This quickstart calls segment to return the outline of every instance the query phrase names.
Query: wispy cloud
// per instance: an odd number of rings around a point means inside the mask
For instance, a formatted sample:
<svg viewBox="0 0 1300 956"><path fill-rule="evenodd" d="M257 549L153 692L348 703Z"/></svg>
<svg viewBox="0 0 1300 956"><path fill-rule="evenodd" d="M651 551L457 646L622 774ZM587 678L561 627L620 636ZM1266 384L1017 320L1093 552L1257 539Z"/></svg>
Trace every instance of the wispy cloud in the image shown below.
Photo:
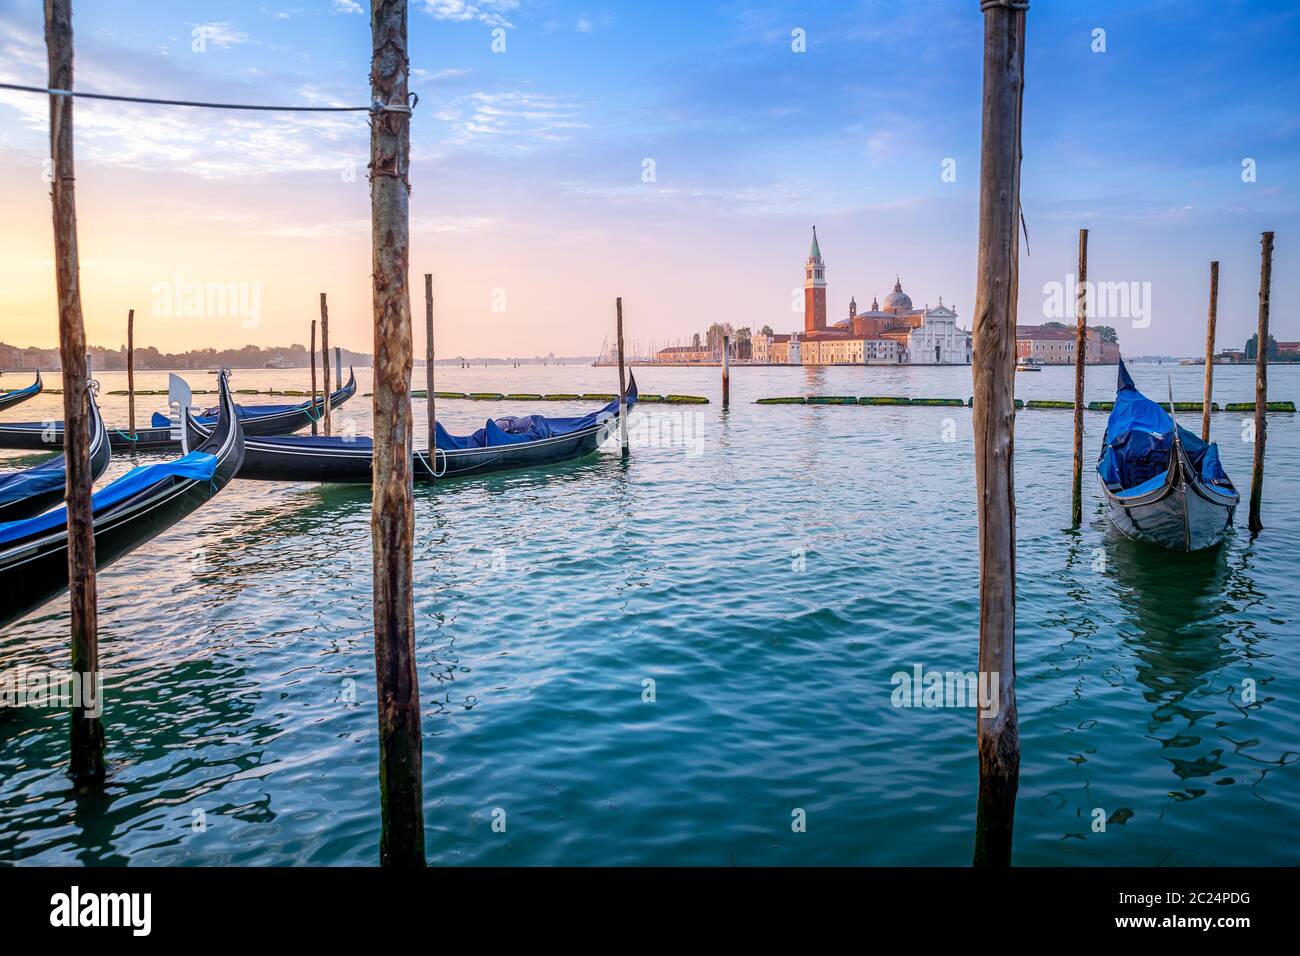
<svg viewBox="0 0 1300 956"><path fill-rule="evenodd" d="M506 17L508 13L519 9L520 4L519 0L478 0L474 3L463 0L424 0L424 10L435 19L451 21L477 21L488 25L513 28L514 24Z"/></svg>
<svg viewBox="0 0 1300 956"><path fill-rule="evenodd" d="M194 24L195 35L201 34L205 43L220 47L228 47L252 42L253 38L248 34L234 27L227 21Z"/></svg>
<svg viewBox="0 0 1300 956"><path fill-rule="evenodd" d="M332 5L333 12L347 14L355 14L362 15L364 11L360 4L354 0L333 0Z"/></svg>
<svg viewBox="0 0 1300 956"><path fill-rule="evenodd" d="M452 125L453 141L459 143L489 141L496 145L511 145L525 149L531 141L562 142L571 139L576 131L588 128L588 124L581 120L578 104L571 98L525 91L484 92L480 91L450 102L439 111L438 118Z"/></svg>

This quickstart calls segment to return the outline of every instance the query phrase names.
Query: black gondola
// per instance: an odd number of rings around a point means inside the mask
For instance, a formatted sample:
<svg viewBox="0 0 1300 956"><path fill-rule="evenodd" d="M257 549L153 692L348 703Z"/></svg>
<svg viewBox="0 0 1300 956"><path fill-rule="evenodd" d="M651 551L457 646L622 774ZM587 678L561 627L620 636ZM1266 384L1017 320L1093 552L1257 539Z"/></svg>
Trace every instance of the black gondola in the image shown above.
<svg viewBox="0 0 1300 956"><path fill-rule="evenodd" d="M324 397L291 405L235 406L245 435L276 435L294 432L319 419L324 412ZM45 449L62 447L62 422L27 422L0 425L0 448L19 449ZM155 413L148 428L137 429L134 440L124 429L110 428L109 434L111 446L116 449L159 450L179 447L179 441L171 437L171 425L167 414ZM337 408L353 396L357 386L351 368L348 382L329 397L331 409ZM210 427L214 426L216 409L212 408L200 413L200 419Z"/></svg>
<svg viewBox="0 0 1300 956"><path fill-rule="evenodd" d="M103 568L173 526L219 492L239 470L244 451L242 430L224 373L219 378L219 415L211 434L193 451L176 460L138 467L93 494L92 503L97 568ZM0 627L16 620L62 593L68 585L67 522L66 509L59 509L25 520L0 524Z"/></svg>
<svg viewBox="0 0 1300 956"><path fill-rule="evenodd" d="M423 481L537 466L575 459L594 452L617 425L619 403L617 398L598 411L576 418L549 418L538 415L490 420L470 437L450 436L440 424L435 425L437 449L431 458L426 450L414 450L412 466L415 479ZM371 483L373 450L370 437L328 436L274 436L247 439L244 463L237 477L246 479L367 484ZM191 441L202 440L207 431L204 425L189 415L186 428ZM626 404L630 411L638 399L635 378L630 379Z"/></svg>
<svg viewBox="0 0 1300 956"><path fill-rule="evenodd" d="M28 469L11 472L0 472L0 523L14 521L38 515L59 503L65 497L66 465L64 456L60 454L48 461ZM110 441L97 403L91 391L88 396L90 418L91 441L89 455L92 482L102 476L111 461Z"/></svg>
<svg viewBox="0 0 1300 956"><path fill-rule="evenodd" d="M39 394L43 388L43 381L39 370L37 370L35 382L31 385L21 389L17 389L0 395L0 411L13 407Z"/></svg>

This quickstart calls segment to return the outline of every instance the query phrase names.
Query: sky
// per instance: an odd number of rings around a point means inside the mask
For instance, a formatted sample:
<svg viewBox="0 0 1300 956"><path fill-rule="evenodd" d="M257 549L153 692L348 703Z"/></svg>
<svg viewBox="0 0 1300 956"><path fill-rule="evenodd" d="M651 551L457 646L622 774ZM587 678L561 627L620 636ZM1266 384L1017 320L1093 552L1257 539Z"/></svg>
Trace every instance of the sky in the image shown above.
<svg viewBox="0 0 1300 956"><path fill-rule="evenodd" d="M917 306L946 303L969 328L974 303L982 35L978 0L598 3L551 0L411 0L411 87L419 96L412 123L411 263L417 354L423 353L422 273L435 275L438 355L596 354L614 327L614 297L623 296L628 339L669 345L716 321L786 331L802 327L801 272L815 224L826 263L831 320L902 283ZM1300 340L1300 258L1300 5L1282 0L1033 0L1027 22L1020 322L1054 319L1052 285L1072 283L1080 227L1089 228L1090 278L1130 290L1131 304L1112 320L1125 354L1195 354L1203 350L1209 260L1221 260L1219 343L1240 347L1256 326L1260 231L1276 230L1272 326L1279 340ZM81 285L89 341L114 348L124 343L127 309L136 309L136 342L163 350L305 343L322 291L330 297L331 343L371 350L368 130L365 114L274 114L76 101L75 122ZM350 0L177 0L129 3L73 0L77 89L126 95L292 105L364 105L368 98L369 4ZM54 347L57 323L48 184L48 97L0 90L0 342ZM41 0L0 0L0 83L47 84Z"/></svg>

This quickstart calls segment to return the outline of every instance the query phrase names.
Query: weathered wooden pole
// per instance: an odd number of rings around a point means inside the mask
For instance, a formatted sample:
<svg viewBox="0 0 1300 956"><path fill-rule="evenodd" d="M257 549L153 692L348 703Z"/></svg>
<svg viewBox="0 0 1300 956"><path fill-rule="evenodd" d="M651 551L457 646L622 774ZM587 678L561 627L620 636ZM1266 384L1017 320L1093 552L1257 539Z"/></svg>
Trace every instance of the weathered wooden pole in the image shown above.
<svg viewBox="0 0 1300 956"><path fill-rule="evenodd" d="M328 310L326 293L320 292L321 330L321 348L322 384L324 400L323 407L323 434L327 436L331 434L330 400L331 394L331 382L329 368L328 319Z"/></svg>
<svg viewBox="0 0 1300 956"><path fill-rule="evenodd" d="M725 408L729 407L729 363L730 337L724 333L722 343L722 407Z"/></svg>
<svg viewBox="0 0 1300 956"><path fill-rule="evenodd" d="M1216 333L1219 263L1216 259L1210 263L1210 290L1207 325L1202 424L1202 440L1209 442L1212 401L1214 354Z"/></svg>
<svg viewBox="0 0 1300 956"><path fill-rule="evenodd" d="M318 435L318 427L316 417L318 415L317 402L318 397L316 367L316 321L314 318L311 322L311 337L308 357L311 370L312 417L311 426L312 435Z"/></svg>
<svg viewBox="0 0 1300 956"><path fill-rule="evenodd" d="M623 455L627 455L629 450L627 424L626 381L625 373L622 301L621 297L616 297L617 342L619 357L619 424L620 446Z"/></svg>
<svg viewBox="0 0 1300 956"><path fill-rule="evenodd" d="M335 377L334 381L341 387L342 386L341 367L341 348L335 345L334 350L334 359Z"/></svg>
<svg viewBox="0 0 1300 956"><path fill-rule="evenodd" d="M413 494L410 383L413 362L409 289L409 136L407 24L407 0L371 0L372 51L371 78L372 102L382 105L371 114L370 182L372 226L372 286L374 339L372 526L375 643L382 821L380 860L384 866L421 866L425 865L422 787L422 737L412 593Z"/></svg>
<svg viewBox="0 0 1300 956"><path fill-rule="evenodd" d="M980 552L980 626L979 667L981 682L998 689L988 709L982 707L978 719L979 790L974 858L975 866L1009 866L1020 756L1015 690L1015 509L1013 471L1014 381L1018 279L1018 240L1022 102L1027 1L1021 0L983 0L984 42L978 260L973 362L974 394L973 411Z"/></svg>
<svg viewBox="0 0 1300 956"><path fill-rule="evenodd" d="M426 400L428 423L428 461L431 472L437 472L436 454L435 363L434 315L433 306L433 274L425 274L426 364ZM432 473L429 480L433 480Z"/></svg>
<svg viewBox="0 0 1300 956"><path fill-rule="evenodd" d="M128 409L128 418L129 434L132 440L136 438L135 419L134 359L133 327L134 323L134 310L130 309L128 315L127 344Z"/></svg>
<svg viewBox="0 0 1300 956"><path fill-rule="evenodd" d="M52 205L62 373L66 483L68 567L70 606L71 670L98 701L101 690L99 679L95 553L91 492L88 359L79 288L79 261L75 198L73 97L62 95L50 95L50 136L52 167ZM85 708L85 692L72 708L70 773L78 786L99 783L105 776L103 725L96 708ZM45 33L48 57L48 88L58 90L73 89L73 45L71 0L45 0Z"/></svg>
<svg viewBox="0 0 1300 956"><path fill-rule="evenodd" d="M1077 327L1075 347L1074 434L1073 479L1072 490L1072 527L1079 528L1082 521L1083 434L1084 430L1083 418L1087 331L1087 249L1088 229L1079 229L1078 269L1076 295L1076 307Z"/></svg>
<svg viewBox="0 0 1300 956"><path fill-rule="evenodd" d="M1265 450L1267 429L1267 368L1269 345L1269 321L1271 282L1271 271L1274 235L1273 231L1265 231L1261 238L1261 270L1258 319L1256 371L1255 428L1254 458L1249 509L1249 529L1253 534L1263 530L1261 512Z"/></svg>

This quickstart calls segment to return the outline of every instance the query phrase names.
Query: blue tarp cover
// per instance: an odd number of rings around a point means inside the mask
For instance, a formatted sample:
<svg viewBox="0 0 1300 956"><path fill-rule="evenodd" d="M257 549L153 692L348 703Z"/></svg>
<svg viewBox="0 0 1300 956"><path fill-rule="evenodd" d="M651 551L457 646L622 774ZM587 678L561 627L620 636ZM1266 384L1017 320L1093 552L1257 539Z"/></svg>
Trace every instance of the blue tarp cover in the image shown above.
<svg viewBox="0 0 1300 956"><path fill-rule="evenodd" d="M510 416L487 420L484 426L467 436L451 435L439 422L435 422L435 439L437 449L448 450L489 447L517 444L570 434L590 427L609 417L617 415L618 401L614 400L598 411L579 417L549 417L540 415ZM311 436L287 435L268 439L278 444L290 444L296 447L325 449L344 448L371 449L373 440L369 437ZM634 406L637 396L634 380L628 388L627 400L629 410Z"/></svg>
<svg viewBox="0 0 1300 956"><path fill-rule="evenodd" d="M8 504L33 495L44 494L63 487L65 483L65 458L60 455L49 461L29 469L15 472L0 473L0 504Z"/></svg>
<svg viewBox="0 0 1300 956"><path fill-rule="evenodd" d="M436 447L444 450L489 447L521 443L566 435L589 428L617 414L619 402L616 398L598 411L579 417L551 417L536 415L490 419L485 422L485 426L466 436L453 436L439 423L435 423L435 435ZM629 410L634 406L637 398L636 384L634 379L628 387L627 402Z"/></svg>
<svg viewBox="0 0 1300 956"><path fill-rule="evenodd" d="M92 511L97 514L122 502L160 482L175 477L208 481L213 477L217 464L217 456L199 452L193 452L174 461L136 467L92 495ZM0 547L11 543L66 526L66 507L61 507L40 515L19 521L0 523Z"/></svg>
<svg viewBox="0 0 1300 956"><path fill-rule="evenodd" d="M1173 447L1173 419L1167 410L1138 391L1122 360L1118 372L1118 385L1114 408L1108 419L1098 471L1106 486L1127 495L1142 494L1160 487L1168 470ZM1197 469L1203 482L1230 489L1232 485L1221 465L1216 444L1203 442L1197 435L1178 425L1179 439L1193 467Z"/></svg>

